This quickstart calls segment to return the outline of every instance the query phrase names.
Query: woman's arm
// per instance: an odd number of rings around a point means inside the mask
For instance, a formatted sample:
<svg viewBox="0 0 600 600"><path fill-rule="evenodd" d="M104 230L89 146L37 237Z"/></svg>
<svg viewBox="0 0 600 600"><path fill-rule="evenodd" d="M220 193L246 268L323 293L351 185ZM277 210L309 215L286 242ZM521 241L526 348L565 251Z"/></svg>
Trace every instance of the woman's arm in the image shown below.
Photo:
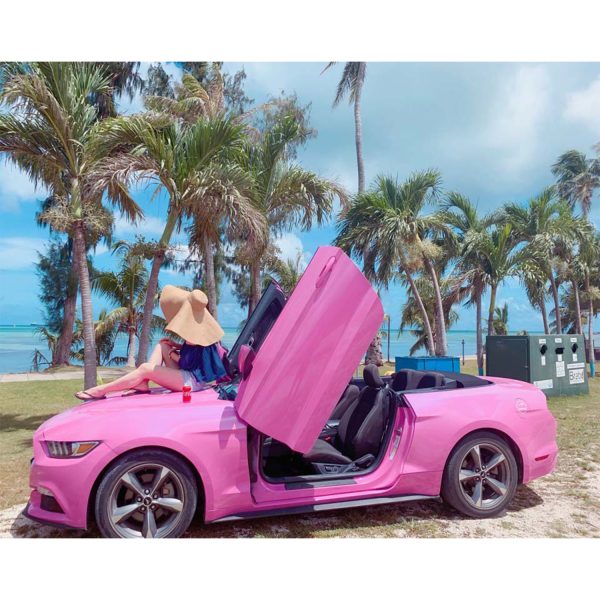
<svg viewBox="0 0 600 600"><path fill-rule="evenodd" d="M182 345L166 337L161 339L159 343L164 343L172 347L172 348L179 349L183 346Z"/></svg>

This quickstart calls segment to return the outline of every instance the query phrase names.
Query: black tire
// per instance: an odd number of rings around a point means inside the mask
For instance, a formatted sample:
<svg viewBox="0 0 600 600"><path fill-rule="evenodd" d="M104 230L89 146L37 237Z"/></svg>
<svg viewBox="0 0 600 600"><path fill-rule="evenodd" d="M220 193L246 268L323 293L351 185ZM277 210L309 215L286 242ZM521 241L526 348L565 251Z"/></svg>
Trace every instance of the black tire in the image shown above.
<svg viewBox="0 0 600 600"><path fill-rule="evenodd" d="M464 515L475 518L486 518L493 517L504 511L514 497L518 483L518 467L513 451L503 438L491 432L474 432L463 439L451 453L443 475L441 496L445 502ZM477 468L477 455L480 455L479 466L486 468L486 460L493 461L500 451L505 459L495 467L488 470Z"/></svg>
<svg viewBox="0 0 600 600"><path fill-rule="evenodd" d="M104 475L99 485L95 500L95 518L97 526L104 537L180 537L189 527L195 514L198 500L198 492L196 480L192 471L185 461L170 452L161 450L138 450L125 455L117 460ZM112 517L118 509L127 509L135 504L141 507L125 520L116 524ZM154 496L147 494L142 496L132 491L139 483L143 492L150 491L153 483L157 483L157 487L161 490ZM164 483L158 484L159 475L170 472ZM177 510L160 506L154 502L176 506ZM124 477L130 482L135 482L135 486L131 487L124 483ZM153 528L146 520L151 519L154 524ZM159 527L162 518L164 525ZM134 479L129 478L133 474Z"/></svg>

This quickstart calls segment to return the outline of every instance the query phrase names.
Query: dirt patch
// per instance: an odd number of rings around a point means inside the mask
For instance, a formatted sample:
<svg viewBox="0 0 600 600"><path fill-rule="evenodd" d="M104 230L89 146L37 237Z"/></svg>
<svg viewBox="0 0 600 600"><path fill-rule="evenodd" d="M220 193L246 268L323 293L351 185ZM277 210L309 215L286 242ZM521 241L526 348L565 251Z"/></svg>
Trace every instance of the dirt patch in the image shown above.
<svg viewBox="0 0 600 600"><path fill-rule="evenodd" d="M298 516L248 521L243 523L201 526L194 524L188 533L189 537L431 537L596 537L600 537L600 469L579 473L576 483L559 472L525 486L520 486L514 500L506 513L497 519L467 519L437 502L420 502L332 512L316 516ZM0 537L94 537L98 533L64 530L38 524L20 514L25 505L17 505L0 512Z"/></svg>

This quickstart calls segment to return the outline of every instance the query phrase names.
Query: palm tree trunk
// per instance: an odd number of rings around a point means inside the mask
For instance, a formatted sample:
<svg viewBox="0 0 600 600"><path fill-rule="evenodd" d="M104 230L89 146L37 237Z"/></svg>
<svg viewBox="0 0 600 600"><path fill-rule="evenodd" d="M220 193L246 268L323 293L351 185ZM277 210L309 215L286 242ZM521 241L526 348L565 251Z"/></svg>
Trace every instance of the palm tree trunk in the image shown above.
<svg viewBox="0 0 600 600"><path fill-rule="evenodd" d="M138 366L146 361L150 342L150 335L153 312L158 286L158 280L160 269L164 260L166 250L181 213L174 208L173 198L165 227L158 245L158 249L154 255L146 292L140 337L139 349L137 359Z"/></svg>
<svg viewBox="0 0 600 600"><path fill-rule="evenodd" d="M361 106L361 96L362 90L360 86L356 89L354 107L355 131L355 139L357 160L358 176L358 192L361 193L365 191L365 182L364 165L362 147L362 129Z"/></svg>
<svg viewBox="0 0 600 600"><path fill-rule="evenodd" d="M404 268L405 273L412 293L422 315L425 333L426 335L426 342L429 355L434 357L435 353L435 349L433 333L428 315L421 296L416 286L412 275L408 269Z"/></svg>
<svg viewBox="0 0 600 600"><path fill-rule="evenodd" d="M483 353L482 311L482 293L480 289L476 293L476 342L477 364L479 376L484 374Z"/></svg>
<svg viewBox="0 0 600 600"><path fill-rule="evenodd" d="M543 323L544 331L545 334L549 336L550 332L547 313L545 299L543 295L540 298L539 306L542 314Z"/></svg>
<svg viewBox="0 0 600 600"><path fill-rule="evenodd" d="M576 314L576 334L582 334L583 330L581 312L580 298L579 293L578 284L574 279L572 282L573 293L574 291Z"/></svg>
<svg viewBox="0 0 600 600"><path fill-rule="evenodd" d="M164 260L165 252L161 245L154 256L148 281L144 306L140 336L139 350L137 357L137 364L138 366L146 362L150 340L150 334L153 311L158 285L158 280L160 269Z"/></svg>
<svg viewBox="0 0 600 600"><path fill-rule="evenodd" d="M588 322L589 354L590 376L595 378L595 359L594 336L593 332L594 310L593 300L591 294L589 276L586 279L586 293L589 299L589 311Z"/></svg>
<svg viewBox="0 0 600 600"><path fill-rule="evenodd" d="M558 334L562 334L562 323L560 307L560 303L558 293L558 289L554 275L551 269L549 275L549 276L553 298L555 306L555 313L556 329Z"/></svg>
<svg viewBox="0 0 600 600"><path fill-rule="evenodd" d="M365 358L365 365L373 364L379 367L384 365L382 349L381 348L381 333L382 332L378 331L375 337L371 342L367 350Z"/></svg>
<svg viewBox="0 0 600 600"><path fill-rule="evenodd" d="M250 315L258 303L260 299L261 288L260 265L260 261L255 261L250 265L251 287L251 292L249 302L249 308L248 315Z"/></svg>
<svg viewBox="0 0 600 600"><path fill-rule="evenodd" d="M76 309L78 289L78 274L79 266L74 253L73 254L70 281L68 287L63 310L63 320L62 329L57 344L57 348L52 360L52 367L57 366L68 365L70 362L70 355L73 337L73 332L76 315Z"/></svg>
<svg viewBox="0 0 600 600"><path fill-rule="evenodd" d="M89 272L86 254L86 246L83 222L80 220L74 224L74 246L73 250L79 269L79 283L81 299L81 305L83 328L84 352L84 388L87 389L93 387L97 384L97 367L95 337L92 306Z"/></svg>
<svg viewBox="0 0 600 600"><path fill-rule="evenodd" d="M217 295L213 248L210 238L205 234L202 241L203 245L205 280L206 293L208 300L208 310L213 317L218 321Z"/></svg>
<svg viewBox="0 0 600 600"><path fill-rule="evenodd" d="M490 299L488 314L488 320L487 335L491 336L494 334L494 330L493 326L495 306L496 301L497 289L497 284L491 284Z"/></svg>
<svg viewBox="0 0 600 600"><path fill-rule="evenodd" d="M135 361L136 347L136 330L135 326L129 326L128 352L127 365L129 367L135 367L136 365Z"/></svg>
<svg viewBox="0 0 600 600"><path fill-rule="evenodd" d="M443 304L438 278L433 264L430 259L425 259L426 268L429 272L433 285L435 297L435 321L437 337L436 338L436 354L439 356L447 356L447 343L446 328Z"/></svg>

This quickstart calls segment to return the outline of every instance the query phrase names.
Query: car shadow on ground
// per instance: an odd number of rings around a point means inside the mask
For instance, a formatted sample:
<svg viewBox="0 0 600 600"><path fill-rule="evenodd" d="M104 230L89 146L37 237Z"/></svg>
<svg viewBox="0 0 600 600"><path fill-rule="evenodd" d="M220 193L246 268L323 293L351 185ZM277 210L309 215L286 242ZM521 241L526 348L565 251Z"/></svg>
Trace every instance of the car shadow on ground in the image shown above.
<svg viewBox="0 0 600 600"><path fill-rule="evenodd" d="M443 537L445 529L452 523L458 523L469 519L440 502L435 500L402 503L297 515L265 518L227 523L202 524L197 517L184 537L195 538L283 537L294 538L327 537L380 537L384 536L419 537ZM56 528L38 524L19 514L14 520L10 529L11 537L35 537L66 538L99 537L99 532L95 527L87 532ZM500 519L508 513L514 513L540 505L544 500L529 487L522 485L518 489L514 499L506 512L495 518Z"/></svg>

